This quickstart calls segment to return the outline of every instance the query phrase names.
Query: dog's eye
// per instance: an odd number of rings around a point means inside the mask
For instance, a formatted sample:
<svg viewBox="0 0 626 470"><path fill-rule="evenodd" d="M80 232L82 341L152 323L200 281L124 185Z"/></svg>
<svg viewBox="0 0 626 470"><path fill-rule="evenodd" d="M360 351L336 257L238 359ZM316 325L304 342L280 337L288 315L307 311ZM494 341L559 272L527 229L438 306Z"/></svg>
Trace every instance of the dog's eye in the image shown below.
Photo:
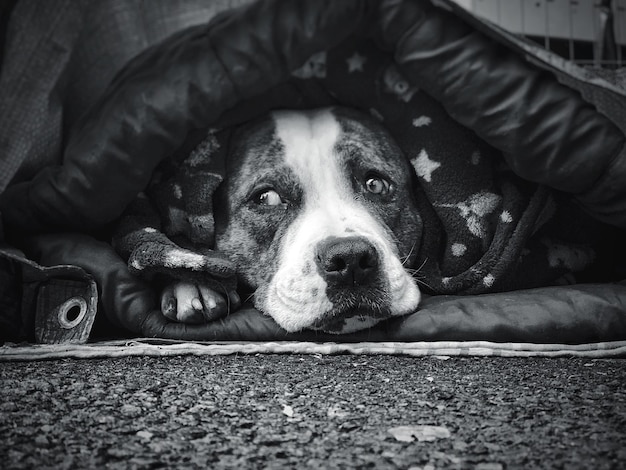
<svg viewBox="0 0 626 470"><path fill-rule="evenodd" d="M365 183L365 187L367 191L373 194L381 195L385 195L389 193L390 187L390 183L386 180L380 177L376 176L371 176L366 179Z"/></svg>
<svg viewBox="0 0 626 470"><path fill-rule="evenodd" d="M260 193L257 197L256 202L260 205L271 206L275 206L280 205L284 202L279 194L275 190L266 190Z"/></svg>

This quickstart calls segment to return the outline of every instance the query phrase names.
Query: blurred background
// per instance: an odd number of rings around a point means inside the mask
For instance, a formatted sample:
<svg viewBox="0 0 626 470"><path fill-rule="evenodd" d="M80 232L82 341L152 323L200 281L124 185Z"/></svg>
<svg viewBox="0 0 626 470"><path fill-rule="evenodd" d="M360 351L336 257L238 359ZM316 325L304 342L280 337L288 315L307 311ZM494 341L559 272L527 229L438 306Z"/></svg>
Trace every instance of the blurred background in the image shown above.
<svg viewBox="0 0 626 470"><path fill-rule="evenodd" d="M453 0L476 15L495 23L510 32L521 35L566 59L584 66L614 68L626 66L626 0Z"/></svg>

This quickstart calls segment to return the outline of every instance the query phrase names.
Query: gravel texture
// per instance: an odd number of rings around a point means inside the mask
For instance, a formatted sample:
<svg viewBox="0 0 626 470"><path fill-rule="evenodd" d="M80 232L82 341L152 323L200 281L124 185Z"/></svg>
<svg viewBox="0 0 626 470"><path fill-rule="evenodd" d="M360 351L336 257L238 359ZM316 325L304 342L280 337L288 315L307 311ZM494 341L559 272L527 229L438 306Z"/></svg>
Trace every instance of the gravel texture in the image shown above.
<svg viewBox="0 0 626 470"><path fill-rule="evenodd" d="M0 363L0 468L388 468L392 469L471 468L490 470L509 468L626 468L626 360L463 358L415 358L391 356L335 356L259 355L241 356L152 358L138 357L103 360L73 360L21 363Z"/></svg>

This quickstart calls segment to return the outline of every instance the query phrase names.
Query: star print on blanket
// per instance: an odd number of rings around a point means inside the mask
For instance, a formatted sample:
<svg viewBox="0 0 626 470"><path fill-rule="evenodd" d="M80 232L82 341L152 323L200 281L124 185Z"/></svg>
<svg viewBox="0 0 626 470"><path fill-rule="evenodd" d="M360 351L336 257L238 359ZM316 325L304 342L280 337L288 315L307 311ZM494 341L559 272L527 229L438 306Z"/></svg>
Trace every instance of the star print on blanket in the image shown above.
<svg viewBox="0 0 626 470"><path fill-rule="evenodd" d="M596 255L587 232L595 230L594 224L547 189L527 182L516 176L505 164L500 152L486 144L471 131L455 122L439 103L404 78L401 67L372 43L355 41L315 55L294 74L300 81L313 80L322 85L340 104L363 109L382 122L391 133L410 160L417 176L418 198L425 229L423 239L417 241L419 252L416 277L430 290L436 293L478 293L538 286L561 281L566 273L585 270L595 261ZM575 239L571 233L580 234Z"/></svg>
<svg viewBox="0 0 626 470"><path fill-rule="evenodd" d="M544 188L522 180L507 167L500 153L451 118L439 103L404 78L401 67L372 43L355 39L329 51L319 52L292 74L293 85L311 102L323 94L326 98L320 106L331 102L360 109L374 116L389 130L412 163L418 202L424 224L424 236L415 242L419 255L415 269L418 280L432 293L479 293L531 287L550 284L567 273L588 268L596 258L596 254L583 235L588 219L562 209L559 196ZM129 269L148 278L156 273L180 277L207 276L219 284L231 286L235 283L234 267L218 253L211 250L214 235L212 195L222 179L222 166L227 150L227 130L206 129L192 134L176 156L163 164L147 192L148 197L135 202L121 221L115 245L129 261Z"/></svg>

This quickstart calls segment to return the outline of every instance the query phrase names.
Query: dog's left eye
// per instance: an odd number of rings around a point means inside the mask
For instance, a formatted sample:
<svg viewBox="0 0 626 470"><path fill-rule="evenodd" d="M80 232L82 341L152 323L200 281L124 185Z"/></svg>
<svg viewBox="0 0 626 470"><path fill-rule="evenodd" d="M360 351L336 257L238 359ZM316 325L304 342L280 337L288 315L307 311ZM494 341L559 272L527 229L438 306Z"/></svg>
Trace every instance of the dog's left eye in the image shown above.
<svg viewBox="0 0 626 470"><path fill-rule="evenodd" d="M381 195L385 195L389 193L390 189L390 183L383 178L376 176L369 176L365 182L365 187L367 191L373 194Z"/></svg>
<svg viewBox="0 0 626 470"><path fill-rule="evenodd" d="M256 202L260 205L271 206L275 206L283 204L284 202L279 194L275 190L269 189L271 190L266 190L257 195Z"/></svg>

